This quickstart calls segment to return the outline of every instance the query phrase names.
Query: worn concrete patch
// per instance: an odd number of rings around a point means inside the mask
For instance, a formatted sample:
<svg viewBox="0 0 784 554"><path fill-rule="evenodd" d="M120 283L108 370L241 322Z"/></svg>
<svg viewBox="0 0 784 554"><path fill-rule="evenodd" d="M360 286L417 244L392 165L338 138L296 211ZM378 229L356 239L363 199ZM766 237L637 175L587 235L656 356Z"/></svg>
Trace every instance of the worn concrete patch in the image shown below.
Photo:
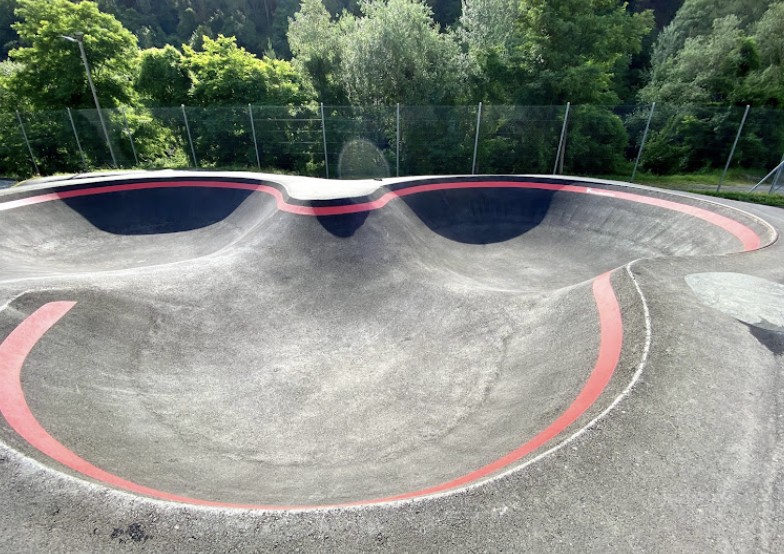
<svg viewBox="0 0 784 554"><path fill-rule="evenodd" d="M702 302L743 322L769 331L784 332L784 285L761 278L739 273L717 272L689 274L686 278L687 283Z"/></svg>

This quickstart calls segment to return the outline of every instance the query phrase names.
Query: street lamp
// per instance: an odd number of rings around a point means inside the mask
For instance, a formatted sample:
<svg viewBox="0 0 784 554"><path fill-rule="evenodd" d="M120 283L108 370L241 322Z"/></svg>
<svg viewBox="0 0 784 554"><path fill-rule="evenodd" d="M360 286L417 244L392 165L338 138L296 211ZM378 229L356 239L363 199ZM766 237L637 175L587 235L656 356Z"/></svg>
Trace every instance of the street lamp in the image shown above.
<svg viewBox="0 0 784 554"><path fill-rule="evenodd" d="M103 117L101 109L90 71L83 44L84 33L80 32L75 32L73 37L69 36L60 36L67 40L78 44L82 60L83 61L89 84L100 121L107 143L113 162L115 168L119 168L111 142L105 121Z"/></svg>

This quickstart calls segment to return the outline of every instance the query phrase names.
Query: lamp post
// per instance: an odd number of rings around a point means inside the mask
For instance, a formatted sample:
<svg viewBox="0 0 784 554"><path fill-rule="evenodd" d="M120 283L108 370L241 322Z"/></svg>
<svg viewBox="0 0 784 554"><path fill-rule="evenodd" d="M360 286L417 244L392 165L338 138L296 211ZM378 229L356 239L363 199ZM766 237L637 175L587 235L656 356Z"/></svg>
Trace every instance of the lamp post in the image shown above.
<svg viewBox="0 0 784 554"><path fill-rule="evenodd" d="M83 44L84 33L80 32L75 32L73 37L69 36L61 36L65 39L78 44L82 60L84 64L85 70L99 118L115 168L119 168L108 132L91 75Z"/></svg>

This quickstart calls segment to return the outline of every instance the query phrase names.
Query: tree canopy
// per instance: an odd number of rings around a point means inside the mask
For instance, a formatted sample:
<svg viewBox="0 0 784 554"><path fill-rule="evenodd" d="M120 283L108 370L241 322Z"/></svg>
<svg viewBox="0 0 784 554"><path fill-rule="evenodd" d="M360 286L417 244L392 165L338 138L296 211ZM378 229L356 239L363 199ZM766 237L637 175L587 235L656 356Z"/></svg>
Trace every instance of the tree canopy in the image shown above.
<svg viewBox="0 0 784 554"><path fill-rule="evenodd" d="M305 0L300 11L290 23L288 36L297 65L308 73L321 98L334 99L343 97L356 104L404 103L409 104L428 104L451 103L461 96L462 77L461 52L450 34L441 33L430 8L421 0L364 0L360 2L361 16L356 16L344 11L336 21L332 19L321 0Z"/></svg>
<svg viewBox="0 0 784 554"><path fill-rule="evenodd" d="M687 0L682 10L660 36L655 48L650 83L640 92L640 99L646 102L657 100L674 103L747 104L759 106L784 107L784 2L757 0L743 5L743 9L736 3L737 13L729 12L729 8L722 3L708 5L702 0Z"/></svg>
<svg viewBox="0 0 784 554"><path fill-rule="evenodd" d="M84 32L84 49L101 102L106 107L132 102L134 95L132 85L138 54L136 38L112 16L99 11L96 3L87 1L75 4L67 0L18 0L19 6L15 13L22 19L13 26L26 46L12 50L9 57L22 66L7 79L6 86L18 98L27 100L33 108L44 109L71 107L89 107L93 103L78 45L61 37Z"/></svg>
<svg viewBox="0 0 784 554"><path fill-rule="evenodd" d="M494 103L499 104L533 104L648 102L783 105L784 10L781 0L563 0L228 0L0 0L0 48L10 49L10 64L0 75L3 104L43 109L91 107L92 103L77 45L59 37L83 31L85 49L103 106L143 104L150 106L240 102L289 104L317 99L329 105Z"/></svg>
<svg viewBox="0 0 784 554"><path fill-rule="evenodd" d="M649 33L653 25L652 12L631 13L618 0L522 0L515 10L496 0L466 0L463 17L464 35L469 51L482 67L484 80L492 89L481 97L523 104L576 103L611 103L619 101L612 80L630 64L632 54L640 52L643 38Z"/></svg>
<svg viewBox="0 0 784 554"><path fill-rule="evenodd" d="M329 105L339 105L347 102L342 80L343 41L337 23L333 22L330 14L321 0L303 0L300 11L291 18L288 28L288 41L294 56L293 64L304 74L308 76L317 94L319 100Z"/></svg>
<svg viewBox="0 0 784 554"><path fill-rule="evenodd" d="M233 105L251 103L271 105L302 105L308 101L309 95L299 76L289 62L267 58L260 59L238 46L235 37L225 37L221 35L215 40L204 36L203 49L200 51L184 46L185 64L195 77L191 98L194 104L203 106L216 105Z"/></svg>
<svg viewBox="0 0 784 554"><path fill-rule="evenodd" d="M193 79L190 71L186 65L184 56L176 49L169 44L164 49L151 48L141 52L138 77L135 82L136 91L152 106L174 106L187 103L193 84Z"/></svg>

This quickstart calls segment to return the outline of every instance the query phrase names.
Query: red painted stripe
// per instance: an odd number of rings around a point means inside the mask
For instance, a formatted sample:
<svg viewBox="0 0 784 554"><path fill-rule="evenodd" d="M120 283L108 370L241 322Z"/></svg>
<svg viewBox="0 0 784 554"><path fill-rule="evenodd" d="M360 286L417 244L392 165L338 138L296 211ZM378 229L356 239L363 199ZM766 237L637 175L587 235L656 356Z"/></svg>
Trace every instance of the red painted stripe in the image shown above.
<svg viewBox="0 0 784 554"><path fill-rule="evenodd" d="M75 302L53 302L43 306L21 323L0 345L0 412L16 432L40 451L62 464L83 474L116 487L158 498L183 502L192 502L192 500L141 486L113 475L94 466L76 455L50 435L39 423L30 411L21 386L21 368L27 356L40 338L76 304Z"/></svg>
<svg viewBox="0 0 784 554"><path fill-rule="evenodd" d="M761 240L757 233L748 227L730 218L705 209L662 199L622 192L612 192L618 198L660 207L693 216L722 228L734 235L742 242L745 251L752 251L760 248Z"/></svg>
<svg viewBox="0 0 784 554"><path fill-rule="evenodd" d="M593 370L583 388L569 407L555 421L539 434L515 450L501 458L460 478L429 488L375 501L379 502L404 499L447 491L482 479L518 461L553 439L578 419L598 398L604 390L613 374L620 358L623 338L623 327L620 309L610 281L612 271L597 277L593 284L593 292L599 314L600 324L600 341L599 354Z"/></svg>
<svg viewBox="0 0 784 554"><path fill-rule="evenodd" d="M216 502L179 496L136 484L102 470L76 455L50 435L39 423L29 409L21 385L21 370L26 357L42 336L74 306L75 302L54 302L45 305L31 315L16 328L0 346L0 411L14 430L37 449L67 467L92 478L118 488L160 499L212 507L277 510L317 508L326 506L280 506L246 505ZM609 272L594 280L593 291L600 319L600 339L599 354L594 368L582 390L565 412L543 431L517 449L492 463L457 479L432 487L391 497L342 504L338 506L370 504L417 497L446 491L469 484L509 466L552 440L577 420L600 396L613 374L621 353L623 329L620 309L610 282Z"/></svg>
<svg viewBox="0 0 784 554"><path fill-rule="evenodd" d="M266 193L274 197L279 210L300 215L319 216L339 215L362 212L380 209L394 199L420 193L444 190L493 188L532 189L569 192L610 197L668 209L696 217L724 229L732 234L741 241L745 252L760 248L761 239L752 229L732 219L708 210L671 201L636 194L582 186L545 183L499 181L473 182L452 182L418 185L395 191L388 192L376 200L359 204L321 207L302 206L286 202L281 192L273 186L217 181L167 181L112 185L53 193L11 201L0 204L0 211L56 200L101 194L149 189L191 187L237 189Z"/></svg>

